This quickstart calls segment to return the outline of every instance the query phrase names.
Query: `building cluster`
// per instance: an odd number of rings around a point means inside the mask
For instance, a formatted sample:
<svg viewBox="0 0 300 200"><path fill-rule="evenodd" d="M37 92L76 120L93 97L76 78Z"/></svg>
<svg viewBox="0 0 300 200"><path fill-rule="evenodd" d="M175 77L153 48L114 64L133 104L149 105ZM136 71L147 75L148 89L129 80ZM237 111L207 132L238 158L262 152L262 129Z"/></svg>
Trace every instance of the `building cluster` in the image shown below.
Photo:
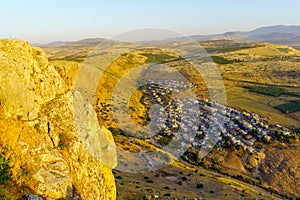
<svg viewBox="0 0 300 200"><path fill-rule="evenodd" d="M149 80L144 86L140 88L143 92L142 103L147 106L153 105L157 106L150 115L151 119L151 131L156 142L162 146L171 144L175 145L179 152L188 149L211 149L214 145L223 146L234 146L242 148L252 153L259 151L254 144L257 140L262 141L271 141L271 131L268 126L258 115L253 113L241 112L235 109L224 106L215 102L211 102L207 100L198 100L190 95L180 95L180 92L184 94L187 89L193 88L192 84L183 81L169 80Z"/></svg>

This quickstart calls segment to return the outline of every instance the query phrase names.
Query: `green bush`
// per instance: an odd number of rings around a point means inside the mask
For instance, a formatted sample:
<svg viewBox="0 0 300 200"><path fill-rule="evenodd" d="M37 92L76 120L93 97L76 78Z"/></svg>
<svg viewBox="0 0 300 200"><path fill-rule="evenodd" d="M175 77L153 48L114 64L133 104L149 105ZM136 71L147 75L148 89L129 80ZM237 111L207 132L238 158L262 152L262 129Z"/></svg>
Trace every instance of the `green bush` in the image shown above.
<svg viewBox="0 0 300 200"><path fill-rule="evenodd" d="M119 179L124 179L120 176L117 176L114 178Z"/></svg>
<svg viewBox="0 0 300 200"><path fill-rule="evenodd" d="M188 180L187 179L187 177L182 177L181 179L184 181Z"/></svg>
<svg viewBox="0 0 300 200"><path fill-rule="evenodd" d="M11 171L10 173L11 167L9 165L10 160L9 159L5 159L5 158L1 153L0 155L0 184L2 185L6 184L6 182L12 179L12 176Z"/></svg>
<svg viewBox="0 0 300 200"><path fill-rule="evenodd" d="M232 64L233 62L234 61L228 60L226 58L219 56L211 56L211 58L215 63L220 64Z"/></svg>
<svg viewBox="0 0 300 200"><path fill-rule="evenodd" d="M205 186L201 183L198 183L196 186L197 189L203 188Z"/></svg>

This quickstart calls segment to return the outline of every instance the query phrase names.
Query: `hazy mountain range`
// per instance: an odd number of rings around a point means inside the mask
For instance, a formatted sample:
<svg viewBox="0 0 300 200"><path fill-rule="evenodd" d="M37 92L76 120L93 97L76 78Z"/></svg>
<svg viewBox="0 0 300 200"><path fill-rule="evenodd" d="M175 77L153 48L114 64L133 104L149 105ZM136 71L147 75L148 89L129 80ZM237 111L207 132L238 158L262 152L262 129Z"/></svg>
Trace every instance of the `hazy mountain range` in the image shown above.
<svg viewBox="0 0 300 200"><path fill-rule="evenodd" d="M243 41L247 41L268 42L278 44L284 44L294 46L299 46L300 44L300 26L290 25L292 26L280 25L275 25L277 26L273 26L261 27L248 32L242 31L238 31L228 32L220 34L198 35L194 35L190 37L194 39L195 40L201 40L199 41L208 40L228 40ZM165 41L179 41L185 39L183 38L169 38L164 40Z"/></svg>
<svg viewBox="0 0 300 200"><path fill-rule="evenodd" d="M198 35L194 35L190 36L190 37L197 41L214 40L231 40L245 42L245 41L262 42L268 42L278 44L283 44L295 47L300 47L300 26L294 25L277 25L271 26L261 27L247 32L245 31L233 31L227 32L220 34ZM37 44L33 45L40 46L58 46L74 44L79 45L90 45L102 43L101 42L106 39L100 38L90 38L72 42L57 41L49 43L45 45ZM187 37L180 37L178 38L169 38L159 41L164 42L169 42L185 40Z"/></svg>

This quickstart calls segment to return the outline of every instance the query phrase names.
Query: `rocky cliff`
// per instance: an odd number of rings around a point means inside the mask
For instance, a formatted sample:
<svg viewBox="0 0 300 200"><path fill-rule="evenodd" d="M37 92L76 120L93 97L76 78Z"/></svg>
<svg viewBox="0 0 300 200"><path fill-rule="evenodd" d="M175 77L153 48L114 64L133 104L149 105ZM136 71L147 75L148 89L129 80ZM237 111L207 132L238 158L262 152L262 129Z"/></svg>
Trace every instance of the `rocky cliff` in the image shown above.
<svg viewBox="0 0 300 200"><path fill-rule="evenodd" d="M74 76L79 69L79 65L63 65L51 66L45 54L40 48L32 47L27 43L19 40L3 39L0 44L0 152L11 159L13 181L28 188L36 194L49 199L73 198L74 193L79 193L83 199L115 199L116 193L114 178L111 169L117 164L113 139L110 132L98 124L96 115L91 107L80 101L80 93L73 91Z"/></svg>

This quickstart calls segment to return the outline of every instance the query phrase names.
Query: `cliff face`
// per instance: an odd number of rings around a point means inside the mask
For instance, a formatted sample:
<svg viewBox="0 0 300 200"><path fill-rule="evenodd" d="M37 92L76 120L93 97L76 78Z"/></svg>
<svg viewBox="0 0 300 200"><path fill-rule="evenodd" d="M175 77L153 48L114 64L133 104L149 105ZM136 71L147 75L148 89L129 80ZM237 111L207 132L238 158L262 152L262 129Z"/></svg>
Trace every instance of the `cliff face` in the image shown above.
<svg viewBox="0 0 300 200"><path fill-rule="evenodd" d="M11 158L13 178L16 183L27 186L37 194L49 199L72 198L74 187L84 199L115 199L116 193L114 178L111 170L116 164L115 146L110 132L103 127L99 126L96 115L91 107L80 101L81 97L79 93L73 91L74 76L79 67L66 65L56 67L49 65L46 55L40 48L32 47L26 42L15 40L5 39L0 41L0 152L4 152L6 156ZM73 73L65 73L69 71Z"/></svg>

